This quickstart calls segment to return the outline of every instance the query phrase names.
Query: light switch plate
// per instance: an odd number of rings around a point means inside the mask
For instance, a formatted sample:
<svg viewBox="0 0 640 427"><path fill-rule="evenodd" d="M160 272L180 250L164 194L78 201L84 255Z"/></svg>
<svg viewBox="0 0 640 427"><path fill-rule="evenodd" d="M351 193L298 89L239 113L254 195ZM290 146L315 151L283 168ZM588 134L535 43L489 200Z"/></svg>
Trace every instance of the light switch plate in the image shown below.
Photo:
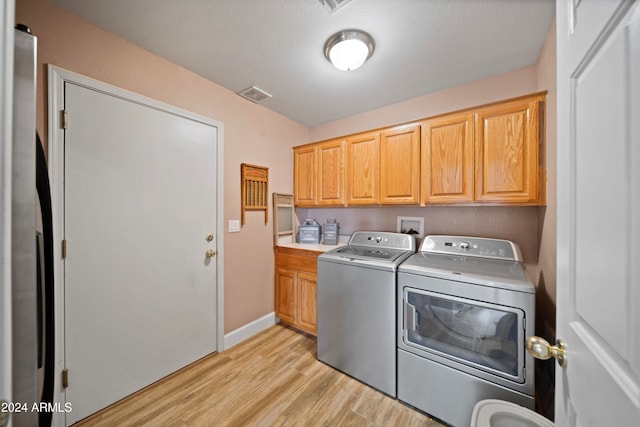
<svg viewBox="0 0 640 427"><path fill-rule="evenodd" d="M240 232L241 228L240 224L240 220L229 220L228 225L228 232L231 233L235 233Z"/></svg>

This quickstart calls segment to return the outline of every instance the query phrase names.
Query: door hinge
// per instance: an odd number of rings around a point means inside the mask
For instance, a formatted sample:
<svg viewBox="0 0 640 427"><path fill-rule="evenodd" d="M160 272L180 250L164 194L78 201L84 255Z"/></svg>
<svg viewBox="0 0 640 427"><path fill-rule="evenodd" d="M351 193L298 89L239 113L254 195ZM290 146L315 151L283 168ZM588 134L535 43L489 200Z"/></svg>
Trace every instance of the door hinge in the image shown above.
<svg viewBox="0 0 640 427"><path fill-rule="evenodd" d="M66 110L61 110L61 125L62 129L66 129L68 128L69 118L68 112L64 111Z"/></svg>
<svg viewBox="0 0 640 427"><path fill-rule="evenodd" d="M68 373L68 369L66 368L62 370L62 386L63 388L67 388L69 384Z"/></svg>
<svg viewBox="0 0 640 427"><path fill-rule="evenodd" d="M66 259L67 253L67 243L66 239L63 239L61 243L62 259Z"/></svg>

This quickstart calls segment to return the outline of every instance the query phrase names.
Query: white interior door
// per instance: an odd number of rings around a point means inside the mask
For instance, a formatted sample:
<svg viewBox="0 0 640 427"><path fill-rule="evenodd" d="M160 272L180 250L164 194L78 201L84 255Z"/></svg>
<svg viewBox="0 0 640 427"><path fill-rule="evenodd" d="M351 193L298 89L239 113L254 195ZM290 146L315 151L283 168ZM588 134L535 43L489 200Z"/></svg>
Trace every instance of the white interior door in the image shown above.
<svg viewBox="0 0 640 427"><path fill-rule="evenodd" d="M556 370L556 424L560 426L631 426L640 423L640 261L640 8L637 1L619 0L557 0L558 72L558 231L557 336L567 344L567 366Z"/></svg>
<svg viewBox="0 0 640 427"><path fill-rule="evenodd" d="M217 237L209 242L206 237L216 231L216 134L214 126L71 83L65 83L65 109L68 115L68 127L65 131L64 174L64 233L66 248L64 288L65 362L70 377L65 399L73 406L66 420L69 425L216 350L216 260L204 254L209 250L217 250Z"/></svg>

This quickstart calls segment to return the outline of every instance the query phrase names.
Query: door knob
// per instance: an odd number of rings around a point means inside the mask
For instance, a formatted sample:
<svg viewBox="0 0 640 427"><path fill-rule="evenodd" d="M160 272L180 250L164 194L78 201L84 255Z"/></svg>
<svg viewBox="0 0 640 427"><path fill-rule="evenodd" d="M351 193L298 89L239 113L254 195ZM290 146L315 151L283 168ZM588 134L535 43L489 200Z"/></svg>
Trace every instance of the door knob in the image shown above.
<svg viewBox="0 0 640 427"><path fill-rule="evenodd" d="M208 258L212 258L214 255L215 257L216 251L214 250L210 249L206 251L205 256Z"/></svg>
<svg viewBox="0 0 640 427"><path fill-rule="evenodd" d="M566 367L567 362L566 349L566 345L562 339L558 339L555 346L550 345L545 339L537 336L532 336L527 339L527 351L534 357L541 360L546 360L552 357L554 357L562 368Z"/></svg>

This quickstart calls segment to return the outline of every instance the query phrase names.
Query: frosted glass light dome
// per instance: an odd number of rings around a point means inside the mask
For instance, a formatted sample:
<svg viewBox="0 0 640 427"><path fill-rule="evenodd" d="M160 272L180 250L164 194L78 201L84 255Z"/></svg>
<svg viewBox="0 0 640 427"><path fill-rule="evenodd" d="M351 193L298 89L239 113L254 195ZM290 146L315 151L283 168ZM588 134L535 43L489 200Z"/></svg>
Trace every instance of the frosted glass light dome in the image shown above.
<svg viewBox="0 0 640 427"><path fill-rule="evenodd" d="M351 71L360 67L372 54L374 49L374 43L372 37L368 34L362 31L356 30L344 30L333 35L328 39L325 45L325 57L338 69L344 71Z"/></svg>

